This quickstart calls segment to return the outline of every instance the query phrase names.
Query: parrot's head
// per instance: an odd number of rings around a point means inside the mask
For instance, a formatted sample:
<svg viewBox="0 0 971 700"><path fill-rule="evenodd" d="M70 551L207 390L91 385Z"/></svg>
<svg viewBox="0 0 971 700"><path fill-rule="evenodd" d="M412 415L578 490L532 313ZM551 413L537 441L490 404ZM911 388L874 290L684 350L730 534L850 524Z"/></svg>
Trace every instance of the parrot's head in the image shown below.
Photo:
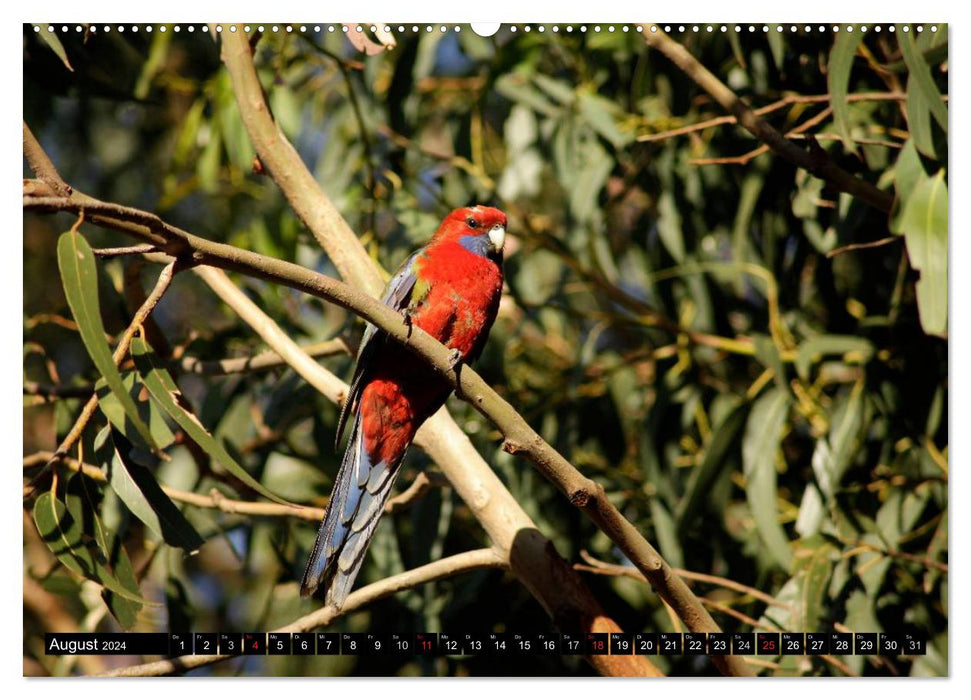
<svg viewBox="0 0 971 700"><path fill-rule="evenodd" d="M445 220L433 239L433 243L455 241L471 252L501 262L507 222L506 215L500 210L489 206L476 205L476 206L457 209L451 212Z"/></svg>

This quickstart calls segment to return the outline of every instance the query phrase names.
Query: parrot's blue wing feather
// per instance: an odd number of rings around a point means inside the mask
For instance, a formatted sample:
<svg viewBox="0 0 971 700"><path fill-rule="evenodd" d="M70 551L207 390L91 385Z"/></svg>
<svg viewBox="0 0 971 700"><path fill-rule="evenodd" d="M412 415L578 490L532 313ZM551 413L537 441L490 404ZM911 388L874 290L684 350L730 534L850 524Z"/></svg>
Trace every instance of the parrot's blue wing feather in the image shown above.
<svg viewBox="0 0 971 700"><path fill-rule="evenodd" d="M391 491L401 460L391 465L381 462L373 465L363 446L360 416L354 422L348 447L345 453L332 496L305 571L301 586L301 595L311 594L321 588L327 591L326 602L340 608L349 592L363 561L363 556L372 537Z"/></svg>
<svg viewBox="0 0 971 700"><path fill-rule="evenodd" d="M356 404L364 387L367 383L375 355L385 339L383 334L378 332L376 327L368 323L364 332L358 354L355 371L348 394L343 404L336 431L335 445L339 445L341 436L350 413L356 410ZM403 311L408 307L417 278L416 260L424 251L418 251L407 259L398 269L389 281L382 298L383 303L396 311Z"/></svg>

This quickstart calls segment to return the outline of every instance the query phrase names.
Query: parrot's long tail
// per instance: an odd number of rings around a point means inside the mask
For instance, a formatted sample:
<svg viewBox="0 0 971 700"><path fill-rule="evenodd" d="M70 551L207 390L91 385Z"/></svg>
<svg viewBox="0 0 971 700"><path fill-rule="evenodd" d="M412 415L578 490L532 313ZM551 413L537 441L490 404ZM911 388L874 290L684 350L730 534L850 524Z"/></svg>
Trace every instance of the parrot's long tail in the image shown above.
<svg viewBox="0 0 971 700"><path fill-rule="evenodd" d="M381 462L373 465L364 447L360 416L357 415L337 478L335 486L306 568L301 585L301 595L306 596L322 590L326 592L326 602L338 608L342 606L360 570L366 550L376 528L393 485L403 454L392 465Z"/></svg>

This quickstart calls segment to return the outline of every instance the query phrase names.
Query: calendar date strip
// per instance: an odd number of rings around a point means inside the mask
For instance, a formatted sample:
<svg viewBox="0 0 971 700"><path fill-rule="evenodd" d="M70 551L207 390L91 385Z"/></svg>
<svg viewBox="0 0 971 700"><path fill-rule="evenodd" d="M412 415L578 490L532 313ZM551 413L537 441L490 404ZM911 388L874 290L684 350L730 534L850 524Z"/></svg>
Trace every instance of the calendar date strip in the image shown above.
<svg viewBox="0 0 971 700"><path fill-rule="evenodd" d="M655 633L479 633L414 633L265 632L221 633L46 633L45 654L60 656L95 655L125 655L179 657L209 655L340 655L363 656L388 654L446 656L491 655L704 655L785 656L789 655L838 656L860 655L889 657L926 655L927 640L912 633L861 632Z"/></svg>

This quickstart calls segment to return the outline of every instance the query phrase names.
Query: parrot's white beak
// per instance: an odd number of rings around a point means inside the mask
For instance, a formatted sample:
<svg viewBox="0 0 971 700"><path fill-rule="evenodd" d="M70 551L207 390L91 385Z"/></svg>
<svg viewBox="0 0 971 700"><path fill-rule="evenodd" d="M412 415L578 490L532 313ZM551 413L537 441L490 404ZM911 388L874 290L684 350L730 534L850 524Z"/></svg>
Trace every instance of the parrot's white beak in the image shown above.
<svg viewBox="0 0 971 700"><path fill-rule="evenodd" d="M503 248L506 230L504 225L500 224L495 224L490 230L488 234L490 240L493 246L496 251L501 251Z"/></svg>

